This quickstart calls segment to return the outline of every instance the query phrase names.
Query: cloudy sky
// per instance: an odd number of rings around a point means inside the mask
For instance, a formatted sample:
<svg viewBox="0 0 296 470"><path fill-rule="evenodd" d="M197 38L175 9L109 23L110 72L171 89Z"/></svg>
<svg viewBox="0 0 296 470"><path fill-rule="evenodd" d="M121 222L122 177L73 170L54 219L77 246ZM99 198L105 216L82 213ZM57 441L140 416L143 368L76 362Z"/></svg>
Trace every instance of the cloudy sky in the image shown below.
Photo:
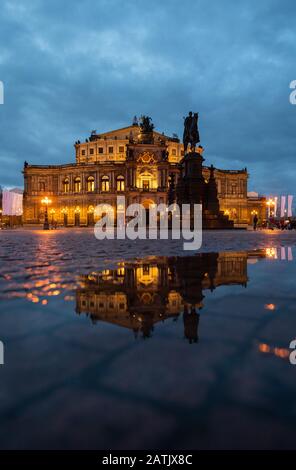
<svg viewBox="0 0 296 470"><path fill-rule="evenodd" d="M182 135L182 117L190 110L199 111L201 142L205 148L206 163L227 169L239 169L247 166L250 174L249 189L268 194L294 194L296 171L296 107L289 103L289 84L296 76L296 0L145 0L49 0L1 0L0 29L0 79L5 85L5 102L0 107L0 185L5 186L22 186L21 172L24 160L33 164L66 163L74 161L74 140L87 138L92 128L100 132L128 125L134 115L147 114L152 117L157 130Z"/></svg>

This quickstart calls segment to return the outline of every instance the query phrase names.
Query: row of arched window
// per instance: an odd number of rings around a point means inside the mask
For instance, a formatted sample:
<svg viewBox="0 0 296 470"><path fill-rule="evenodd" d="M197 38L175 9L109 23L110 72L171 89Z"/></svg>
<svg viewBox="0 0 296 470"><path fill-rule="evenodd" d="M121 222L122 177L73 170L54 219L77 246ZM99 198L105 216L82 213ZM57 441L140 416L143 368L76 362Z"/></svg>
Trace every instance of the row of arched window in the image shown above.
<svg viewBox="0 0 296 470"><path fill-rule="evenodd" d="M101 191L107 192L110 191L110 177L105 175L101 177ZM89 176L86 180L86 188L87 192L95 192L95 180L93 176ZM116 187L117 191L124 191L125 187L125 182L124 177L120 175L116 179ZM76 193L81 192L81 177L74 177L74 192ZM63 193L70 193L70 180L68 177L63 180Z"/></svg>

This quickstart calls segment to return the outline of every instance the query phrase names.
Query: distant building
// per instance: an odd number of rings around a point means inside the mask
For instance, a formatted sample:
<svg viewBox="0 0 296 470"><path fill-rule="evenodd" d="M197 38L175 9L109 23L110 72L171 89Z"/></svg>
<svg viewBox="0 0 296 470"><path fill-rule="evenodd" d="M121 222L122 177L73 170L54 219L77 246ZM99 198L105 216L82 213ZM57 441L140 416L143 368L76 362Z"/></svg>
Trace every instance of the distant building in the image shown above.
<svg viewBox="0 0 296 470"><path fill-rule="evenodd" d="M256 214L260 222L265 219L266 219L266 197L264 196L260 196L258 193L254 192L248 192L247 195L247 205L249 218L248 223L252 223L254 217Z"/></svg>
<svg viewBox="0 0 296 470"><path fill-rule="evenodd" d="M140 129L136 120L133 125L123 128L99 134L95 131L83 142L78 141L74 144L76 163L57 165L31 165L25 162L24 171L24 223L31 224L43 223L44 211L41 201L43 197L48 196L52 202L48 210L51 219L68 226L85 226L95 224L94 209L97 204L102 203L110 204L115 207L117 195L126 195L126 204L141 202L148 211L151 204L167 203L168 197L169 178L174 174L177 182L179 174L178 164L184 154L183 145L176 136L170 137L153 130L153 143L145 143L139 139ZM246 226L250 221L250 217L247 193L248 172L246 168L239 170L227 170L215 169L215 176L221 210L233 220L236 226ZM205 180L209 180L210 170L204 165L203 172Z"/></svg>

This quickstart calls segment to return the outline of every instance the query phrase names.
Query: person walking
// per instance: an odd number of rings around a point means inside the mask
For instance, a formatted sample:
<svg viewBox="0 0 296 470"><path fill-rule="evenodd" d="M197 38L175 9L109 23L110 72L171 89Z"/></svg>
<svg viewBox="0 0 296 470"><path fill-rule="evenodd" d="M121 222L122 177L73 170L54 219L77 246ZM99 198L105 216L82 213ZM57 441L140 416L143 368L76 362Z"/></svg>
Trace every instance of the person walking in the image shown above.
<svg viewBox="0 0 296 470"><path fill-rule="evenodd" d="M258 218L256 213L253 219L253 227L254 231L256 231L258 222Z"/></svg>

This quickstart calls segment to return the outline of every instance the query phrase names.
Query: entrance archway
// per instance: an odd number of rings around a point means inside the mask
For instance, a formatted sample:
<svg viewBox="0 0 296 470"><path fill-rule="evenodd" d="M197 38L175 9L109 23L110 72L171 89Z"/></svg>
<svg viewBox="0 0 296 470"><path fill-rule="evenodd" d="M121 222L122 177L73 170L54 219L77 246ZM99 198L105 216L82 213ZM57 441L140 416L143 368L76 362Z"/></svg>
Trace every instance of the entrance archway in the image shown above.
<svg viewBox="0 0 296 470"><path fill-rule="evenodd" d="M80 213L75 213L74 225L77 227L81 226L80 225Z"/></svg>
<svg viewBox="0 0 296 470"><path fill-rule="evenodd" d="M157 180L156 176L151 172L146 170L141 172L140 172L137 177L137 186L144 191L149 192L150 190L154 190L157 189Z"/></svg>
<svg viewBox="0 0 296 470"><path fill-rule="evenodd" d="M153 207L157 204L151 199L146 199L141 202L141 203L145 209L146 217L146 225L150 224L149 223L149 217L151 205Z"/></svg>
<svg viewBox="0 0 296 470"><path fill-rule="evenodd" d="M65 207L63 208L62 208L61 212L63 216L63 224L66 228L68 225L68 209L69 208Z"/></svg>
<svg viewBox="0 0 296 470"><path fill-rule="evenodd" d="M75 209L74 214L74 225L77 227L81 226L80 225L80 209L78 205Z"/></svg>
<svg viewBox="0 0 296 470"><path fill-rule="evenodd" d="M95 222L94 221L94 208L93 206L89 206L87 213L87 226L94 226Z"/></svg>

